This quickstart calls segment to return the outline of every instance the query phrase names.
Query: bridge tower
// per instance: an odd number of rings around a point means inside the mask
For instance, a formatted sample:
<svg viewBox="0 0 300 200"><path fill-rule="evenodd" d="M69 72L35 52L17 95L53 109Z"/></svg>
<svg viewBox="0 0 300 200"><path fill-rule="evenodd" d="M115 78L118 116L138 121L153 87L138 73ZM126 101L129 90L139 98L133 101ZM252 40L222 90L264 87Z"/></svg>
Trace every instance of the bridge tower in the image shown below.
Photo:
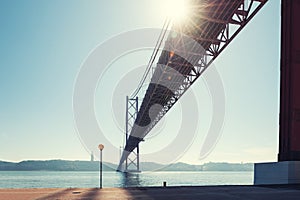
<svg viewBox="0 0 300 200"><path fill-rule="evenodd" d="M138 110L138 97L134 98L129 98L127 95L126 98L126 119L125 124L126 122L125 138L125 142L126 142L125 146L126 146L130 133L133 127L137 116ZM139 145L137 145L136 149L130 153L130 154L125 161L124 173L125 172L140 172L139 157Z"/></svg>
<svg viewBox="0 0 300 200"><path fill-rule="evenodd" d="M281 161L300 161L300 86L300 37L300 29L299 25L300 15L299 11L300 9L300 0L282 0L281 48L281 83L280 106L280 138L278 160Z"/></svg>
<svg viewBox="0 0 300 200"><path fill-rule="evenodd" d="M279 121L280 125L279 130L279 146L278 163L263 163L255 165L255 184L300 184L300 77L300 29L299 25L300 15L300 0L281 0L281 54L280 69L281 73L280 88L280 117Z"/></svg>

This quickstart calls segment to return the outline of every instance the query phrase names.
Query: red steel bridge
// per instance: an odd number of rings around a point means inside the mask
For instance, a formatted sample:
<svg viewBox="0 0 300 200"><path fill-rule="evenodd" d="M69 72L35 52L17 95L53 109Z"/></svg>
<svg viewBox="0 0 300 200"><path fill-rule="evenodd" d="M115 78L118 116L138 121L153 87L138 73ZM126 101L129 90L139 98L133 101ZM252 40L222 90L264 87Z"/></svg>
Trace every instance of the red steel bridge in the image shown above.
<svg viewBox="0 0 300 200"><path fill-rule="evenodd" d="M126 139L126 143L119 165L120 171L123 163L133 162L134 160L127 161L128 157L131 153L136 151L137 156L136 160L138 163L139 144L164 115L173 107L180 98L189 88L232 41L255 15L260 11L262 7L266 4L267 0L190 0L188 3L189 11L188 16L183 22L179 23L173 22L168 31L162 33L166 35L163 47L157 62L156 66L140 107L138 108L137 104L132 104L131 100L137 102L136 93L127 100L129 107L135 107L137 112L129 114L128 118L134 118L134 123L127 126L126 130L127 134ZM137 162L137 170L140 170Z"/></svg>

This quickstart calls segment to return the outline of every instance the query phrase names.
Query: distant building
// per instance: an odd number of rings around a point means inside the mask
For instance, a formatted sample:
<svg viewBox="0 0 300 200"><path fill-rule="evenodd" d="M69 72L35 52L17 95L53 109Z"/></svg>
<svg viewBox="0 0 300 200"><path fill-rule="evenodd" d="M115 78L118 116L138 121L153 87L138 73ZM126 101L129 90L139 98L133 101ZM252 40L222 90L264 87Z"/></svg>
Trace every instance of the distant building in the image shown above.
<svg viewBox="0 0 300 200"><path fill-rule="evenodd" d="M94 156L92 151L91 153L91 157L90 161L93 162L94 160Z"/></svg>

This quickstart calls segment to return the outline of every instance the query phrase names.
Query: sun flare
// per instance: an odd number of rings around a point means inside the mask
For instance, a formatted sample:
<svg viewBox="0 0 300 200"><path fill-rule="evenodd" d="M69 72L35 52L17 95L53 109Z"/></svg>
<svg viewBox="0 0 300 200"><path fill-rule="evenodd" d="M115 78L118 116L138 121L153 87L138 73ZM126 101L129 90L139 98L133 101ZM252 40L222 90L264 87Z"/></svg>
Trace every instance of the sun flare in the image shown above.
<svg viewBox="0 0 300 200"><path fill-rule="evenodd" d="M163 5L166 15L173 20L177 21L181 21L185 19L188 13L187 4L188 3L184 0L163 0L164 6Z"/></svg>

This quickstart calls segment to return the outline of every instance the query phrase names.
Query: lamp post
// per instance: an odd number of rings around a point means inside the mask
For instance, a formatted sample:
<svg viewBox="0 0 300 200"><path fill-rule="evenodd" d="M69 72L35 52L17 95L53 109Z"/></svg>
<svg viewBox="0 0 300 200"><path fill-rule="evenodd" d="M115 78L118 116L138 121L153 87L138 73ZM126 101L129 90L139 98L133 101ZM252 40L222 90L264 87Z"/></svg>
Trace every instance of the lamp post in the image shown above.
<svg viewBox="0 0 300 200"><path fill-rule="evenodd" d="M100 189L102 189L102 150L104 149L104 145L103 144L99 144L98 147L100 151L100 167L99 165L100 171L100 175L99 179L100 185Z"/></svg>

